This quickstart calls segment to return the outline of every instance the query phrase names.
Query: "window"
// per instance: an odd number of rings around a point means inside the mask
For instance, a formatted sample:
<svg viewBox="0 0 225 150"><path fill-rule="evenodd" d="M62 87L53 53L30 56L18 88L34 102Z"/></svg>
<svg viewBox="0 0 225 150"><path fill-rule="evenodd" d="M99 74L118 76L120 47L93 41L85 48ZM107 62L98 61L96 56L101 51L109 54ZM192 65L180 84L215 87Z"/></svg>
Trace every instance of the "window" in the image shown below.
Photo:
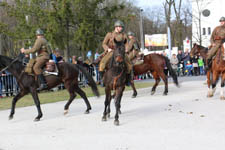
<svg viewBox="0 0 225 150"><path fill-rule="evenodd" d="M208 27L208 35L212 34L211 33L211 29L212 28Z"/></svg>
<svg viewBox="0 0 225 150"><path fill-rule="evenodd" d="M206 35L206 30L207 29L203 28L203 33L201 34Z"/></svg>

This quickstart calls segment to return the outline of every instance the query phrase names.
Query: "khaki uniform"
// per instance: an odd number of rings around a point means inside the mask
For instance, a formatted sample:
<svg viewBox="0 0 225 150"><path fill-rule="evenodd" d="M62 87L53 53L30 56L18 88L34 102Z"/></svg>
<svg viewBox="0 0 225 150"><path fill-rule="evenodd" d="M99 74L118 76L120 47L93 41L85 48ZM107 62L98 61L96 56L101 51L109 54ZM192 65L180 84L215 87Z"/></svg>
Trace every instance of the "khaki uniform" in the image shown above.
<svg viewBox="0 0 225 150"><path fill-rule="evenodd" d="M136 39L134 38L130 40L129 39L128 48L128 56L130 60L131 61L138 56L139 50L139 45Z"/></svg>
<svg viewBox="0 0 225 150"><path fill-rule="evenodd" d="M102 45L104 49L106 54L102 59L100 62L99 69L99 71L104 71L104 70L106 66L113 54L113 51L115 48L114 38L118 41L124 41L124 40L128 41L128 39L125 33L116 33L114 30L113 32L107 33L107 35L105 37ZM130 73L132 69L132 65L127 55L125 57L125 61L128 69L128 73ZM128 49L128 42L125 43L125 48ZM109 48L113 50L110 52L107 52Z"/></svg>
<svg viewBox="0 0 225 150"><path fill-rule="evenodd" d="M45 38L41 37L42 38L37 38L33 47L34 48L29 49L24 52L25 54L36 53L37 51L38 55L36 59L36 61L33 67L33 69L36 75L40 75L42 72L42 68L49 59L49 56L47 48L48 44L47 46L47 40Z"/></svg>
<svg viewBox="0 0 225 150"><path fill-rule="evenodd" d="M211 59L216 53L223 42L222 42L225 37L225 25L222 25L218 26L213 30L210 41L211 43L211 45L215 44L215 46L213 46L212 47L208 53L207 59Z"/></svg>

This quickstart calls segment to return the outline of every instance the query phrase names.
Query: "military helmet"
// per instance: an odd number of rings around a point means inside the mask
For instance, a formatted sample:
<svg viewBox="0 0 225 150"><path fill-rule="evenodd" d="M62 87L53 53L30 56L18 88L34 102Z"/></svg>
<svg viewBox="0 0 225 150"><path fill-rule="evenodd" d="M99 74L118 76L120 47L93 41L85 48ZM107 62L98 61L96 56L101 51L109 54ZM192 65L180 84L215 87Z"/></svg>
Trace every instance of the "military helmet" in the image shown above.
<svg viewBox="0 0 225 150"><path fill-rule="evenodd" d="M219 21L220 22L225 21L225 17L221 17Z"/></svg>
<svg viewBox="0 0 225 150"><path fill-rule="evenodd" d="M44 33L40 28L36 30L36 35L43 35Z"/></svg>
<svg viewBox="0 0 225 150"><path fill-rule="evenodd" d="M124 28L124 23L120 20L118 20L114 23L114 27L116 27L120 26Z"/></svg>
<svg viewBox="0 0 225 150"><path fill-rule="evenodd" d="M135 36L134 32L130 31L126 34L129 36Z"/></svg>

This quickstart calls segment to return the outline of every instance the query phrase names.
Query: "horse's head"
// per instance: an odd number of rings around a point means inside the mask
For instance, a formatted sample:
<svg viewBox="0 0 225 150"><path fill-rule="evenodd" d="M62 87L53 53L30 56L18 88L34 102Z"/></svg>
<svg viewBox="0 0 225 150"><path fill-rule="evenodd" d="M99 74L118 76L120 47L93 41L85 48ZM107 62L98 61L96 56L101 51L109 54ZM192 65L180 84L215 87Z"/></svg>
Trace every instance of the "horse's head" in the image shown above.
<svg viewBox="0 0 225 150"><path fill-rule="evenodd" d="M124 64L125 60L125 43L128 41L124 40L126 41L117 41L115 38L114 41L116 45L113 55L113 58L115 62L114 61L114 65L117 65Z"/></svg>
<svg viewBox="0 0 225 150"><path fill-rule="evenodd" d="M195 43L194 43L193 47L190 52L190 56L192 57L195 56L200 53L199 45Z"/></svg>

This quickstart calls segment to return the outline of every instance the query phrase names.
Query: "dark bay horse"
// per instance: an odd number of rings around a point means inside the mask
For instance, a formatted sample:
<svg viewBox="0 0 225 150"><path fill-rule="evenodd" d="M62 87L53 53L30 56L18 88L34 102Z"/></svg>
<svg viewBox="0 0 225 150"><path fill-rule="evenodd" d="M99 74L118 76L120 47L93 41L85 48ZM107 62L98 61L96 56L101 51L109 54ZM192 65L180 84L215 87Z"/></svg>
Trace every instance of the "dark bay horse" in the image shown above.
<svg viewBox="0 0 225 150"><path fill-rule="evenodd" d="M168 78L165 74L164 72L164 68L167 67L171 76L172 76L174 82L176 86L179 86L177 76L173 69L172 68L169 60L167 57L157 54L149 54L145 56L144 57L144 63L142 64L134 65L133 69L134 71L134 75L140 75L146 73L150 71L153 76L155 80L155 83L153 87L152 86L151 94L152 96L155 92L156 88L158 85L160 81L160 78L164 81L165 87L163 95L167 95L168 93ZM133 89L133 97L136 97L137 93L136 88L135 90L134 82L131 82L131 85Z"/></svg>
<svg viewBox="0 0 225 150"><path fill-rule="evenodd" d="M60 83L64 83L65 88L67 89L70 95L70 97L64 108L65 112L65 115L68 111L70 105L76 96L77 92L84 100L87 107L85 113L89 113L90 109L91 111L91 106L87 98L85 93L79 88L78 83L78 78L79 70L85 75L88 80L90 86L91 86L93 93L97 96L99 96L99 92L95 82L94 81L90 74L81 66L64 62L57 64L59 73L59 76L51 75L45 77L48 85L48 89L45 90L47 90L52 88L60 84ZM11 111L8 119L12 119L14 115L15 111L16 102L24 96L30 92L32 96L38 111L38 115L35 119L35 121L39 121L40 119L43 115L41 110L40 103L37 90L38 84L36 81L35 77L24 72L24 67L21 61L16 59L16 61L6 56L4 56L0 55L0 71L4 68L8 67L7 70L12 73L13 76L15 77L20 88L20 92L13 98L12 103Z"/></svg>
<svg viewBox="0 0 225 150"><path fill-rule="evenodd" d="M212 97L214 94L216 89L216 85L219 79L220 76L221 78L221 86L220 99L223 100L225 99L223 91L225 79L225 61L223 60L224 48L222 44L221 46L217 52L216 56L213 58L212 62L212 66L207 72L207 76L208 92L207 97ZM190 56L195 55L198 53L206 60L208 49L208 48L202 46L195 43L191 51ZM210 87L212 84L212 89L210 89Z"/></svg>
<svg viewBox="0 0 225 150"><path fill-rule="evenodd" d="M108 69L104 74L103 81L105 85L105 95L106 93L105 102L105 106L103 114L102 121L106 121L107 119L107 115L109 118L110 114L110 103L113 96L114 96L116 111L114 123L115 125L119 125L119 116L121 104L121 101L124 89L125 89L126 73L127 70L125 62L125 42L117 42L114 38L114 41L116 45L116 47L113 53L113 55L108 65ZM110 91L114 90L114 93L112 97L112 95Z"/></svg>

